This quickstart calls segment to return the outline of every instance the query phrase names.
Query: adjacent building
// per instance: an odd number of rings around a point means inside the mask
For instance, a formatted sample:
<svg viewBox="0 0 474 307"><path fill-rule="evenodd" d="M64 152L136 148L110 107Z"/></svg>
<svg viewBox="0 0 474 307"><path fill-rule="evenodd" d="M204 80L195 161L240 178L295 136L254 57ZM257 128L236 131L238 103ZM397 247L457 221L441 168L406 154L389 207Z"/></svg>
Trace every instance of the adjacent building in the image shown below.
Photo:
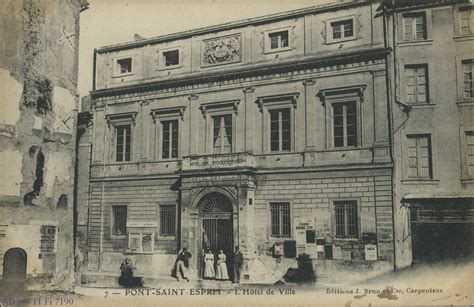
<svg viewBox="0 0 474 307"><path fill-rule="evenodd" d="M416 262L470 258L474 253L473 235L474 225L474 155L474 95L473 78L474 14L472 1L397 1L384 1L381 10L386 16L387 45L394 50L389 58L390 85L392 90L393 130L393 140L395 167L394 196L394 211L396 243L396 267L404 267Z"/></svg>
<svg viewBox="0 0 474 307"><path fill-rule="evenodd" d="M79 13L87 8L87 1L46 1L16 0L12 1L1 1L0 8L1 31L0 74L1 85L0 98L0 250L1 275L0 288L10 294L27 280L30 287L70 288L72 284L74 259L73 248L73 197L77 95L77 78L79 26Z"/></svg>
<svg viewBox="0 0 474 307"><path fill-rule="evenodd" d="M324 5L95 49L94 87L91 93L93 123L81 139L82 156L91 159L80 165L79 182L89 181L78 189L89 193L78 202L78 232L83 282L97 281L97 274L116 276L123 258L133 256L137 275L148 277L169 276L178 251L185 247L193 254L191 268L194 276L200 276L203 249L224 250L231 266L233 250L238 246L245 257L242 283L281 279L289 267L297 267L296 256L302 253L310 254L318 280L339 281L370 277L393 269L394 253L392 183L393 164L390 148L389 93L387 85L387 69L390 50L385 44L383 17L375 0Z"/></svg>

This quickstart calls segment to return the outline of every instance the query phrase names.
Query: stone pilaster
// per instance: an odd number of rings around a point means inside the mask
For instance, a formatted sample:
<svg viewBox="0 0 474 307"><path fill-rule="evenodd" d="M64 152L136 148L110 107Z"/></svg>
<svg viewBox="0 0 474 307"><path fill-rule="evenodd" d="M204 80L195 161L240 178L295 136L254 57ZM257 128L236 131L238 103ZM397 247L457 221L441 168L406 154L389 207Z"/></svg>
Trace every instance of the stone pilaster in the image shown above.
<svg viewBox="0 0 474 307"><path fill-rule="evenodd" d="M243 89L245 97L245 151L252 151L254 144L254 136L255 132L254 125L254 119L255 115L253 111L254 106L253 102L255 99L254 95L255 87L247 87Z"/></svg>
<svg viewBox="0 0 474 307"><path fill-rule="evenodd" d="M389 135L388 126L389 128L388 109L386 79L386 70L378 70L376 71L372 71L373 81L374 125L374 131L373 158L374 162L390 162L389 147Z"/></svg>

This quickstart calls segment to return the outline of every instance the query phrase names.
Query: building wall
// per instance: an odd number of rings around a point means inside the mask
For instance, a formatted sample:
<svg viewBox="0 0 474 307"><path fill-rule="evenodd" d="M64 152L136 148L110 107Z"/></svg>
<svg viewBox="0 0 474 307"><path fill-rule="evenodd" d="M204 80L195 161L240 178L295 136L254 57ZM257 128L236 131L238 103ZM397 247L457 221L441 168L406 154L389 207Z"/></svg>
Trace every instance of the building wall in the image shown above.
<svg viewBox="0 0 474 307"><path fill-rule="evenodd" d="M77 105L77 67L79 24L79 14L88 4L84 1L2 1L1 10L3 51L0 56L0 79L6 90L2 91L0 123L1 160L0 221L3 235L0 239L0 257L3 264L3 256L9 248L22 248L27 254L27 277L47 277L43 282L55 287L69 287L71 283L70 275L73 268L73 189L75 146L75 125ZM57 232L53 238L44 238L40 233L43 225L55 226ZM53 240L56 247L46 247L47 240Z"/></svg>
<svg viewBox="0 0 474 307"><path fill-rule="evenodd" d="M407 115L399 104L394 103L393 108L394 117L393 124L396 130L393 138L395 162L395 219L397 268L410 265L412 261L412 238L410 234L409 204L402 200L408 195L419 194L428 199L443 196L460 198L472 193L472 180L465 175L466 156L468 152L465 147L465 131L472 131L472 127L474 111L471 99L464 99L461 91L463 79L461 61L472 58L472 34L462 36L459 31L459 7L466 7L466 3L460 5L445 5L434 7L405 8L395 15L395 22L399 25L395 35L394 69L399 73L393 76L395 99L406 103L404 66L412 64L427 64L429 80L429 103L413 105ZM433 173L432 178L416 180L407 178L406 168L408 161L407 156L407 136L411 134L426 134L431 136L432 161ZM404 12L426 12L428 40L416 42L403 42L403 34L402 19Z"/></svg>
<svg viewBox="0 0 474 307"><path fill-rule="evenodd" d="M269 202L280 199L290 202L292 223L303 217L312 217L318 238L346 251L341 259L315 259L315 268L324 280L340 281L347 272L344 263L349 260L365 276L391 270L393 258L393 234L391 196L391 162L389 151L386 76L385 58L388 51L383 47L382 20L375 17L376 3L350 3L321 9L311 9L278 17L268 17L239 23L98 49L96 67L96 89L91 93L93 104L92 146L87 256L87 270L117 273L121 260L129 253L127 237L117 238L110 237L112 205L127 205L128 219L141 221L142 226L126 230L130 233L155 233L153 253L134 254L137 272L144 275L168 275L177 250L187 246L194 255L192 265L197 273L199 255L202 248L198 203L206 193L217 192L227 195L233 204L234 246L239 245L244 254L246 278L252 281L281 277L289 267L297 265L295 259L272 258L273 245L284 241L269 238ZM358 138L356 147L337 148L332 145L332 102L355 100L357 105ZM358 200L360 231L356 240L334 240L332 202L336 199ZM269 109L272 103L281 100L291 111L291 149L287 152L271 152L269 138ZM220 65L206 65L202 46L208 39L232 36L241 33L241 59ZM213 155L211 119L218 108L233 117L232 154ZM173 159L160 159L160 113L169 110L179 122L179 155ZM132 127L131 161L115 162L114 119L125 118ZM173 241L159 238L158 204L177 204L178 232ZM328 41L325 27L340 17L353 19L356 30L355 38L335 43ZM289 29L291 43L288 50L266 53L264 36L274 29ZM182 66L163 71L155 54L174 46L182 47ZM115 60L130 57L135 70L123 76L114 76ZM376 240L378 248L377 261L365 259L366 234ZM296 239L293 229L289 239Z"/></svg>

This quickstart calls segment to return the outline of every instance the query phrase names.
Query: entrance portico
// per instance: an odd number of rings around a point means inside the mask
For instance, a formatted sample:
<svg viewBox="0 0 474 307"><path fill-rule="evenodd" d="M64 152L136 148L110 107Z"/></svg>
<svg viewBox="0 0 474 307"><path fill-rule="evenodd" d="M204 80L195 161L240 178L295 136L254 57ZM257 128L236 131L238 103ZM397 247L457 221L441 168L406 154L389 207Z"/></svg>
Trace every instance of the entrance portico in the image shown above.
<svg viewBox="0 0 474 307"><path fill-rule="evenodd" d="M221 248L227 256L229 269L231 271L232 258L235 247L239 247L244 256L244 272L246 263L255 253L255 248L253 230L253 222L254 175L250 170L235 172L223 172L183 174L181 178L181 202L180 249L186 247L192 254L192 270L196 276L200 275L201 259L204 248L211 248L215 254Z"/></svg>

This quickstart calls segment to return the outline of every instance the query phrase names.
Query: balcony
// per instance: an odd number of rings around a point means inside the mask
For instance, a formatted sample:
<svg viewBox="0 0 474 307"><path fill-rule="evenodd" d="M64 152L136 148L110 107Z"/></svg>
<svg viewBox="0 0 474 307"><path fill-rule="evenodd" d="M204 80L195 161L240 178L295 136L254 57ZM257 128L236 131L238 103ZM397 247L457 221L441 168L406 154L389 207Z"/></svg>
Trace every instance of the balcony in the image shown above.
<svg viewBox="0 0 474 307"><path fill-rule="evenodd" d="M200 155L183 157L182 164L182 171L196 171L200 170L223 169L234 169L251 168L255 168L256 164L255 157L251 154L247 152L242 152L240 153L219 154L207 155Z"/></svg>

